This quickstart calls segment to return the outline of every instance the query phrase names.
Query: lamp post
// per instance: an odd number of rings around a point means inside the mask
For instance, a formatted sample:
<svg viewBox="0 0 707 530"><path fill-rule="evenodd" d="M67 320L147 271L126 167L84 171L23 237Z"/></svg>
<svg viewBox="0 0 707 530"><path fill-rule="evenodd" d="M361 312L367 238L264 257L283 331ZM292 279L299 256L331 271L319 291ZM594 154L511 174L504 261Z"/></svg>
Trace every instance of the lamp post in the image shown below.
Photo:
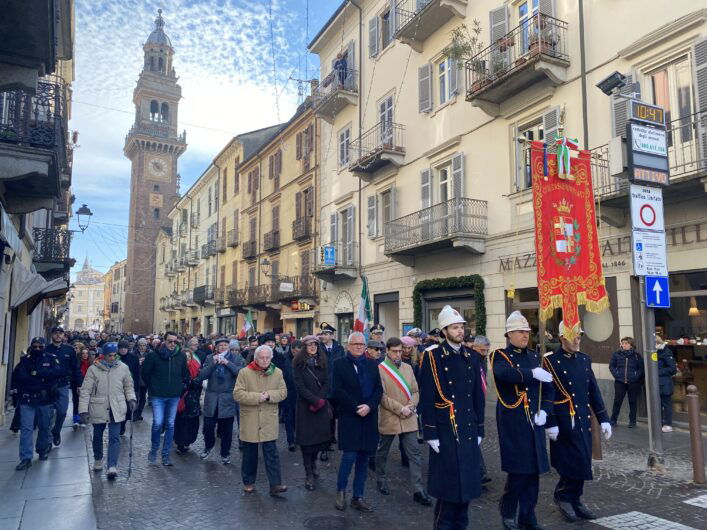
<svg viewBox="0 0 707 530"><path fill-rule="evenodd" d="M85 204L81 204L83 205L76 211L78 225L82 234L89 227L90 219L93 214L89 207Z"/></svg>

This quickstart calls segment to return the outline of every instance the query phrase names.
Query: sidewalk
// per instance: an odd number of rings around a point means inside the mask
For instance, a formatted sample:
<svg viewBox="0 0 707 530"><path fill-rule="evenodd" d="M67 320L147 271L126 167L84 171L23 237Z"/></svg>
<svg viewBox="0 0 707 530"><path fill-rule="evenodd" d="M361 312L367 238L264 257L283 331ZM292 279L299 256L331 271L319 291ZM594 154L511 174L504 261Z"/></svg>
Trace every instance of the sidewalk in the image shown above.
<svg viewBox="0 0 707 530"><path fill-rule="evenodd" d="M62 430L62 444L52 450L47 461L40 462L35 454L32 467L24 471L14 471L18 462L19 434L11 433L9 426L12 416L8 416L8 424L0 428L0 527L4 530L50 528L54 530L92 530L96 528L85 435L86 429L73 430L68 422Z"/></svg>

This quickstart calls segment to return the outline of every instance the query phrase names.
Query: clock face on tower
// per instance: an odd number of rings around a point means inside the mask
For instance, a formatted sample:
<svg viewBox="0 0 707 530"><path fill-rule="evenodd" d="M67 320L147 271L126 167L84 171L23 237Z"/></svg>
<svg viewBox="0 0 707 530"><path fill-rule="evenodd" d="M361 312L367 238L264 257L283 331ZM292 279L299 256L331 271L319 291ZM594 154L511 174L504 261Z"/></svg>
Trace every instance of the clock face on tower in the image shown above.
<svg viewBox="0 0 707 530"><path fill-rule="evenodd" d="M162 157L156 156L151 156L147 158L146 169L148 175L154 178L165 180L169 178L169 163L168 159Z"/></svg>

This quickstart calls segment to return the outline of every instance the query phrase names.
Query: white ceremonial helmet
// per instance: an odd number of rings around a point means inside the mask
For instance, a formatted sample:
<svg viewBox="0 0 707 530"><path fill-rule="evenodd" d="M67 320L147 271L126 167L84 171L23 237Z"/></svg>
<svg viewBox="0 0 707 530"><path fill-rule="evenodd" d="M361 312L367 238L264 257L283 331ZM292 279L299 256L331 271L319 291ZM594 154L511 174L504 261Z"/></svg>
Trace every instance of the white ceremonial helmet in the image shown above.
<svg viewBox="0 0 707 530"><path fill-rule="evenodd" d="M445 305L438 315L438 325L440 329L443 329L450 325L460 323L465 325L466 322L459 312L448 305Z"/></svg>
<svg viewBox="0 0 707 530"><path fill-rule="evenodd" d="M506 333L514 331L532 331L527 320L522 314L521 312L516 310L512 312L509 316L507 320L506 327Z"/></svg>
<svg viewBox="0 0 707 530"><path fill-rule="evenodd" d="M559 325L559 330L558 335L561 336L565 336L567 331L568 331L566 327L565 326L564 321L561 321ZM578 333L583 335L584 331L579 325L578 327Z"/></svg>

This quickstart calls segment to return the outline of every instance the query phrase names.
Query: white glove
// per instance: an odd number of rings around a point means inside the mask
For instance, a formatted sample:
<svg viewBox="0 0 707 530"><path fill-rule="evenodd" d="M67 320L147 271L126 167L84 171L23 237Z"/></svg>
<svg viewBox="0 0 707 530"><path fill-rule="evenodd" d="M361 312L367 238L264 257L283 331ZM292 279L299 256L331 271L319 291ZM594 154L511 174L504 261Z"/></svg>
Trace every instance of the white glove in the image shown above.
<svg viewBox="0 0 707 530"><path fill-rule="evenodd" d="M602 432L604 435L606 440L610 439L612 435L612 431L611 424L608 422L604 422L602 423L601 424L601 428Z"/></svg>
<svg viewBox="0 0 707 530"><path fill-rule="evenodd" d="M537 426L541 426L545 425L547 417L547 413L543 410L539 410L536 414L534 419L535 423Z"/></svg>
<svg viewBox="0 0 707 530"><path fill-rule="evenodd" d="M552 382L552 375L548 372L542 368L539 367L532 369L533 378L546 383Z"/></svg>
<svg viewBox="0 0 707 530"><path fill-rule="evenodd" d="M559 433L559 427L555 426L556 427L551 427L546 429L548 436L551 441L556 441L558 437Z"/></svg>
<svg viewBox="0 0 707 530"><path fill-rule="evenodd" d="M438 439L434 439L436 440L428 440L427 442L434 452L439 453L439 447L440 443Z"/></svg>
<svg viewBox="0 0 707 530"><path fill-rule="evenodd" d="M483 439L482 437L478 436L477 438L478 442L478 445L480 445Z"/></svg>

